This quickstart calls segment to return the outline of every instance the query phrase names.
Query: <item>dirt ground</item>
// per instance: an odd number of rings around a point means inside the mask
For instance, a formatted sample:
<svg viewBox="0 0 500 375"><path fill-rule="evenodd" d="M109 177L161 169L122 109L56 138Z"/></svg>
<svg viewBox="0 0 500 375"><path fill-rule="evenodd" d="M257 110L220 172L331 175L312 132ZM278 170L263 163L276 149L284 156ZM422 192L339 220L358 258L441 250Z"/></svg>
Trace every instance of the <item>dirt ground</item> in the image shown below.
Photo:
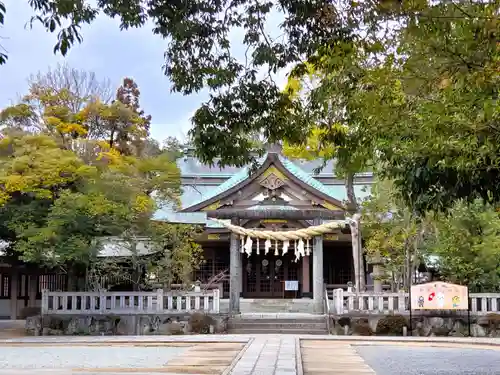
<svg viewBox="0 0 500 375"><path fill-rule="evenodd" d="M25 320L0 320L0 339L5 339L22 337L26 336L25 331Z"/></svg>

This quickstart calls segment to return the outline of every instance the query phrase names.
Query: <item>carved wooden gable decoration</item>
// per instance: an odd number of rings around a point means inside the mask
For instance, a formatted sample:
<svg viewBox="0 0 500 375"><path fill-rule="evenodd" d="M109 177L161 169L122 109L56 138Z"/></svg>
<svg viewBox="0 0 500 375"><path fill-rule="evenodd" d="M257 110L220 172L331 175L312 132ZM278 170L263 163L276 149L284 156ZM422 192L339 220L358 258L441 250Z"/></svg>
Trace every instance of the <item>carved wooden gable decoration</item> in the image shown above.
<svg viewBox="0 0 500 375"><path fill-rule="evenodd" d="M268 208L288 210L298 210L312 208L321 208L334 211L344 211L345 209L342 203L336 198L328 187L316 180L279 154L275 153L269 153L266 158L262 160L259 169L250 176L246 167L201 199L183 210L184 212L211 211L221 209L233 209L237 210L252 209L264 210Z"/></svg>

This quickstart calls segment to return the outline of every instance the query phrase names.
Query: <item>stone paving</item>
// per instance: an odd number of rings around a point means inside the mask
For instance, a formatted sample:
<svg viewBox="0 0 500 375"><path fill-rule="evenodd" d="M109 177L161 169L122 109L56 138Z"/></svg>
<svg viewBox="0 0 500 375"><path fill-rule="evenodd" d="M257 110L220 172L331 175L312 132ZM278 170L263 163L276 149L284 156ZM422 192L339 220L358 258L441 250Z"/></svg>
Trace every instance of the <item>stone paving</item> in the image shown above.
<svg viewBox="0 0 500 375"><path fill-rule="evenodd" d="M193 335L189 336L71 337L35 337L0 340L0 375L39 375L47 373L58 375L81 374L89 375L96 374L116 375L126 373L141 375L159 373L166 375L191 374L222 375L375 375L389 375L381 364L376 362L377 354L391 350L397 355L399 349L417 354L419 350L426 350L435 356L438 364L440 351L455 350L449 357L460 359L460 351L468 350L480 353L500 352L500 340L488 338L477 339L441 338L361 337L346 336L288 335ZM466 365L460 364L458 368L460 374L470 374L465 371ZM414 369L418 369L418 361L422 361L423 355L415 357ZM400 371L406 367L402 364L392 366ZM488 354L493 362L498 357ZM500 374L492 371L483 374Z"/></svg>
<svg viewBox="0 0 500 375"><path fill-rule="evenodd" d="M274 335L268 338L260 337L252 339L248 347L244 352L242 356L230 373L232 375L297 375L297 354L296 350L298 337L290 336L286 336Z"/></svg>

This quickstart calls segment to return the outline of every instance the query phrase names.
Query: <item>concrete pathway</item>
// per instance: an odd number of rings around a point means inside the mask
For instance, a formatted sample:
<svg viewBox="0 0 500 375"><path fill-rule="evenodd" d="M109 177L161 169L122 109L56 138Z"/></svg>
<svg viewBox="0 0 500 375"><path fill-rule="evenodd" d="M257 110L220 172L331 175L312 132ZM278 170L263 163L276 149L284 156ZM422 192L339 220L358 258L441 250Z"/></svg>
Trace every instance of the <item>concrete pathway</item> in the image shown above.
<svg viewBox="0 0 500 375"><path fill-rule="evenodd" d="M297 375L297 344L298 338L291 336L286 336L274 335L266 338L262 337L252 339L243 354L241 358L230 372L231 375Z"/></svg>

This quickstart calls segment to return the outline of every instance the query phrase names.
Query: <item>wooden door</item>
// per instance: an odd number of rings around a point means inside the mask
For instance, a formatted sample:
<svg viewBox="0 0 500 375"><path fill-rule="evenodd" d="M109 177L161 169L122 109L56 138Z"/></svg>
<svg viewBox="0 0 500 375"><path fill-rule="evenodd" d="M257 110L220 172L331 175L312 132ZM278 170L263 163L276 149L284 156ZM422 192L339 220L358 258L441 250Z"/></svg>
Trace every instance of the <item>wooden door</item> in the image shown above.
<svg viewBox="0 0 500 375"><path fill-rule="evenodd" d="M285 254L285 256L275 256L273 252L269 252L267 255L261 254L258 255L254 253L249 257L244 256L243 265L243 296L249 298L283 298L284 280L299 280L299 266L300 262L293 262L293 255ZM288 293L284 296L290 298Z"/></svg>

